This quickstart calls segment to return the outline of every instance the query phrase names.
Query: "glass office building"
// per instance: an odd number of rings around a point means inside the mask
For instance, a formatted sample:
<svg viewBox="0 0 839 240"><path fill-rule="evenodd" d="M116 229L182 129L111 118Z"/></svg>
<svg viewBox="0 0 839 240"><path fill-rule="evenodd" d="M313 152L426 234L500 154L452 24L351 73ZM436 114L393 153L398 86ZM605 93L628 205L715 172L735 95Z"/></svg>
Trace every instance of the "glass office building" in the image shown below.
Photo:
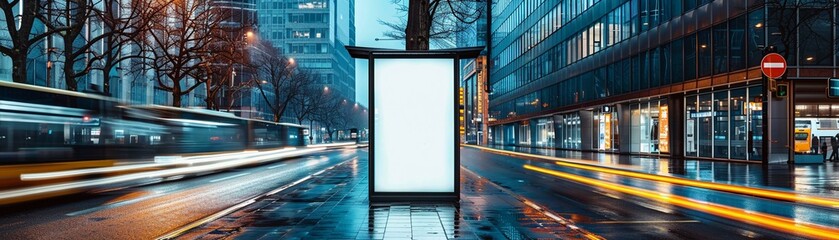
<svg viewBox="0 0 839 240"><path fill-rule="evenodd" d="M355 101L355 62L343 46L348 45L355 46L355 0L261 0L256 2L260 37L269 41L276 47L281 49L284 56L294 58L299 67L315 72L329 89L335 91L350 101Z"/></svg>
<svg viewBox="0 0 839 240"><path fill-rule="evenodd" d="M739 161L766 162L811 158L820 151L813 146L838 134L839 99L826 96L827 79L837 76L835 8L811 1L637 0L606 1L602 0L499 0L491 5L490 38L490 71L489 134L491 144L609 152L645 155ZM787 59L789 70L776 83L789 85L788 96L775 96L773 81L764 78L760 70L761 59L769 52L777 52ZM793 136L806 130L815 140L805 145Z"/></svg>

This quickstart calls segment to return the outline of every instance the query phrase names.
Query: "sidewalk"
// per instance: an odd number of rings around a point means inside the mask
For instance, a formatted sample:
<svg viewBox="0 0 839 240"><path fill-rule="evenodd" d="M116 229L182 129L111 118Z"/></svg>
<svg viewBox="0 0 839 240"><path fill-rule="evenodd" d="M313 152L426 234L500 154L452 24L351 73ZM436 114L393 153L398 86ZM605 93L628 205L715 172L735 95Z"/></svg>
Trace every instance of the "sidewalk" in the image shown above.
<svg viewBox="0 0 839 240"><path fill-rule="evenodd" d="M654 174L680 177L702 181L758 187L765 187L833 197L839 197L839 163L831 162L816 164L799 164L795 165L781 164L770 164L766 165L735 162L714 161L693 159L679 160L661 157L615 154L617 153L591 152L505 146L488 146L495 149L588 161L600 165Z"/></svg>
<svg viewBox="0 0 839 240"><path fill-rule="evenodd" d="M460 204L442 203L369 203L368 198L367 155L361 155L357 159L338 166L308 181L276 194L261 199L246 207L187 232L178 238L185 239L216 239L220 238L241 239L457 239L587 239L597 237L575 227L563 224L525 203L484 179L464 170L461 175L462 192Z"/></svg>

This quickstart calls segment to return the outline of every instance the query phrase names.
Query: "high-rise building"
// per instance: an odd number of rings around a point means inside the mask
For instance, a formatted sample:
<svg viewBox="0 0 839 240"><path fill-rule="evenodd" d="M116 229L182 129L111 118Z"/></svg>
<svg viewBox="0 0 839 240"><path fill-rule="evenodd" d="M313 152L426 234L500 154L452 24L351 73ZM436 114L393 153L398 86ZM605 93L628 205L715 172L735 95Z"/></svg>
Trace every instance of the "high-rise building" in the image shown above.
<svg viewBox="0 0 839 240"><path fill-rule="evenodd" d="M686 158L699 158L770 163L789 159L794 161L821 160L821 152L811 144L822 142L832 144L830 139L838 133L839 100L827 96L828 79L836 76L837 67L835 30L837 26L831 22L836 6L823 2L780 0L784 4L768 5L764 1L600 0L544 0L528 1L500 0L492 5L490 68L490 112L491 140L494 144ZM767 80L761 72L761 59L771 51L785 56L788 67L785 76L774 81ZM771 91L777 86L789 86L787 94ZM762 66L783 66L779 63Z"/></svg>
<svg viewBox="0 0 839 240"><path fill-rule="evenodd" d="M487 108L488 98L486 58L486 48L478 58L461 60L460 78L461 108L461 141L471 144L479 144L483 145L487 144L487 118L488 120ZM482 12L480 17L473 22L467 23L461 21L457 21L459 32L455 33L455 39L456 47L460 48L465 47L486 46L487 38L487 26L488 14ZM462 4L468 4L467 9L474 9L478 11L487 9L477 5L487 3L469 2L463 2Z"/></svg>
<svg viewBox="0 0 839 240"><path fill-rule="evenodd" d="M260 0L257 5L260 25L259 30L261 38L268 40L276 47L280 48L286 57L295 59L296 64L301 68L310 70L319 75L326 89L341 95L349 101L355 101L355 63L343 46L350 45L355 45L355 0L284 0L276 1Z"/></svg>

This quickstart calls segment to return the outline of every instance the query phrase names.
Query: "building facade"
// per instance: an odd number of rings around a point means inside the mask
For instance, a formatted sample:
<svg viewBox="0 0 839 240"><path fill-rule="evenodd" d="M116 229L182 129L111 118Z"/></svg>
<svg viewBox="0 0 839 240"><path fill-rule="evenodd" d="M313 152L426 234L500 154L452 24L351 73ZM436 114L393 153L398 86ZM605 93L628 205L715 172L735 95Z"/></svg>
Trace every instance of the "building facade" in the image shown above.
<svg viewBox="0 0 839 240"><path fill-rule="evenodd" d="M257 5L260 25L259 31L261 38L268 40L276 47L280 48L286 57L295 59L296 64L301 68L311 70L319 76L326 88L341 95L346 99L355 102L355 62L343 46L348 45L355 45L355 0L260 0Z"/></svg>
<svg viewBox="0 0 839 240"><path fill-rule="evenodd" d="M839 134L839 100L827 97L827 79L837 75L835 5L808 1L640 0L603 1L539 0L518 1L500 0L492 5L490 65L489 142L495 144L672 157L757 162L806 161L822 154L811 145L819 141L830 145L830 138ZM776 81L767 80L760 71L761 60L768 52L776 52L786 57L789 68L784 76ZM802 141L796 132L805 130L815 138L806 150L793 148ZM784 96L772 91L779 84L789 86L789 94Z"/></svg>

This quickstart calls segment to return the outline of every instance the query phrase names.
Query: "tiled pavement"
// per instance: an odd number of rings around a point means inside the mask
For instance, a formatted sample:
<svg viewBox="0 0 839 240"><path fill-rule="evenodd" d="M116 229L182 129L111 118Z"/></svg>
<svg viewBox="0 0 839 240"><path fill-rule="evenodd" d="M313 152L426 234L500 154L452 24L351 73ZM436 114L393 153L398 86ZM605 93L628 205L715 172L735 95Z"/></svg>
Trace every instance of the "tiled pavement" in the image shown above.
<svg viewBox="0 0 839 240"><path fill-rule="evenodd" d="M187 232L178 238L185 239L405 239L582 239L596 237L582 230L567 226L526 204L518 198L468 171L462 170L460 204L446 203L372 203L368 201L367 155L361 152L360 157L334 168L303 183L276 194L261 199L249 206Z"/></svg>

